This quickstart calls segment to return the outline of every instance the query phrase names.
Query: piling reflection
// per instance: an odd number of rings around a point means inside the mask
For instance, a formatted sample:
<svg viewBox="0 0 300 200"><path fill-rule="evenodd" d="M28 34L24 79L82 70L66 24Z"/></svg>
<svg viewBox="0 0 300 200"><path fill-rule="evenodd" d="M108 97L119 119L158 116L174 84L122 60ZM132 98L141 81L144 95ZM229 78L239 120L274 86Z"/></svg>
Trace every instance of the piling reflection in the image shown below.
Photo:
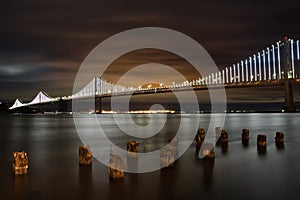
<svg viewBox="0 0 300 200"><path fill-rule="evenodd" d="M122 179L116 179L113 181L109 181L109 199L113 200L118 199L126 199L125 194L124 181L123 177ZM110 180L112 180L111 178Z"/></svg>
<svg viewBox="0 0 300 200"><path fill-rule="evenodd" d="M223 154L227 154L228 148L228 142L224 143L222 143L221 146L222 152Z"/></svg>
<svg viewBox="0 0 300 200"><path fill-rule="evenodd" d="M79 164L79 176L80 192L81 196L83 199L87 199L91 198L91 194L93 193L93 178L92 169L92 165L85 165Z"/></svg>
<svg viewBox="0 0 300 200"><path fill-rule="evenodd" d="M213 177L214 165L215 161L214 157L205 157L201 159L199 159L199 154L200 148L198 147L196 147L196 150L195 163L199 169L202 169L202 177L199 179L202 179L202 185L205 187L206 191L210 191L211 187L212 189L213 181Z"/></svg>
<svg viewBox="0 0 300 200"><path fill-rule="evenodd" d="M262 156L260 155L266 155L267 153L267 149L264 145L264 147L259 147L258 145L257 150L258 155Z"/></svg>
<svg viewBox="0 0 300 200"><path fill-rule="evenodd" d="M29 188L28 175L23 175L21 176L14 176L14 180L13 195L13 199L23 199L29 195Z"/></svg>
<svg viewBox="0 0 300 200"><path fill-rule="evenodd" d="M242 140L242 144L244 148L247 148L249 145L249 140L243 141L245 140Z"/></svg>
<svg viewBox="0 0 300 200"><path fill-rule="evenodd" d="M176 183L178 179L178 170L176 170L176 167L173 167L169 168L164 168L161 170L160 171L160 177L159 186L160 184L159 191L159 195L160 199L176 199L176 190L180 189L178 188L176 188Z"/></svg>
<svg viewBox="0 0 300 200"><path fill-rule="evenodd" d="M138 171L138 162L139 158L137 153L134 157L130 156L127 156L127 169L131 169L133 171Z"/></svg>
<svg viewBox="0 0 300 200"><path fill-rule="evenodd" d="M284 150L285 146L284 143L276 143L278 142L275 143L277 150Z"/></svg>
<svg viewBox="0 0 300 200"><path fill-rule="evenodd" d="M43 199L42 194L38 191L34 191L29 194L27 199L30 200L42 200Z"/></svg>
<svg viewBox="0 0 300 200"><path fill-rule="evenodd" d="M213 173L215 160L213 159L202 159L203 169L203 184L206 188L207 189L211 189L211 188L213 184Z"/></svg>
<svg viewBox="0 0 300 200"><path fill-rule="evenodd" d="M131 187L126 188L126 194L125 192L121 198L122 199L136 199L139 195L141 188L142 188L140 182L140 177L139 179L140 174L134 173L129 173L127 174L126 175L126 183ZM142 198L140 199L145 199L143 198Z"/></svg>
<svg viewBox="0 0 300 200"><path fill-rule="evenodd" d="M284 149L284 133L280 132L276 132L275 141L275 142L277 149L281 150Z"/></svg>

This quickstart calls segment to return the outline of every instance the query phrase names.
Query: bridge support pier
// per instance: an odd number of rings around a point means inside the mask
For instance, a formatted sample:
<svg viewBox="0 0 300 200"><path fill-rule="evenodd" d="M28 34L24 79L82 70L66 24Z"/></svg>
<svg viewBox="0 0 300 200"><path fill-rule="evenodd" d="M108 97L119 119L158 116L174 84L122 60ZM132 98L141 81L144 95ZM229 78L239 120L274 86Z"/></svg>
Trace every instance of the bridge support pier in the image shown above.
<svg viewBox="0 0 300 200"><path fill-rule="evenodd" d="M285 104L283 108L284 111L287 112L294 112L296 111L296 107L294 103L293 90L293 85L292 81L288 80L286 82L286 79L284 84L285 92Z"/></svg>
<svg viewBox="0 0 300 200"><path fill-rule="evenodd" d="M283 108L284 111L287 112L294 112L296 111L296 107L294 102L293 87L293 78L294 78L292 73L291 60L290 61L291 56L290 45L287 37L284 38L283 54L283 58L284 76L284 81L285 99L285 104Z"/></svg>
<svg viewBox="0 0 300 200"><path fill-rule="evenodd" d="M95 97L95 113L97 114L101 114L102 113L102 109L101 104L102 100L101 97Z"/></svg>
<svg viewBox="0 0 300 200"><path fill-rule="evenodd" d="M58 112L64 112L64 113L68 111L67 108L67 101L62 99L60 99L58 103Z"/></svg>

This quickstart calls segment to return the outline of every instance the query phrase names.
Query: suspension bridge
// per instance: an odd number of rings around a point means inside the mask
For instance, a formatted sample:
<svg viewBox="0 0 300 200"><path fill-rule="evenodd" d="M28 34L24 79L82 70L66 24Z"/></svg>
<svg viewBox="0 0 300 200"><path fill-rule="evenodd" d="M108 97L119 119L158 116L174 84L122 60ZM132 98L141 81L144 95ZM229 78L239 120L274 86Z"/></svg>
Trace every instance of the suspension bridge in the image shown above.
<svg viewBox="0 0 300 200"><path fill-rule="evenodd" d="M76 93L68 96L53 98L44 91L40 91L32 101L25 103L18 99L14 103L10 109L13 110L34 105L45 104L59 102L61 111L66 111L66 102L69 101L81 99L95 99L95 110L97 113L101 113L101 99L105 97L128 95L133 95L159 93L190 90L205 90L213 88L219 88L223 87L228 88L257 87L267 87L277 85L282 85L285 93L285 105L283 109L288 112L292 112L296 110L293 94L293 85L300 84L300 59L299 40L295 40L285 37L283 41L279 41L263 50L256 53L228 67L217 72L206 75L190 81L186 81L179 83L174 82L170 85L165 86L161 85L154 87L149 86L147 87L128 87L120 85L117 85L100 77L95 77L84 87Z"/></svg>

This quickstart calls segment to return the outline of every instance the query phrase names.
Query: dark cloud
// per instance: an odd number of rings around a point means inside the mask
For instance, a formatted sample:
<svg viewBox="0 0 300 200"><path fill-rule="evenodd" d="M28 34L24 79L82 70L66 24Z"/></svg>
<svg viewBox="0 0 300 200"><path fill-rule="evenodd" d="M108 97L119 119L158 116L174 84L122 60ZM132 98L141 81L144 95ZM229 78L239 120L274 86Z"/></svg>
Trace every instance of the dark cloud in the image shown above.
<svg viewBox="0 0 300 200"><path fill-rule="evenodd" d="M1 3L0 24L0 98L4 99L27 98L33 96L40 90L44 90L55 97L71 93L76 72L87 54L102 41L115 34L133 28L148 26L164 27L174 29L190 36L203 45L220 68L230 65L268 46L286 35L298 39L300 38L300 27L298 23L300 16L298 1L239 1L235 0L225 1L153 1L133 0L89 1L54 0L41 2L31 1L7 1ZM106 78L109 79L109 74L114 80L123 68L128 67L148 61L147 55L157 60L162 59L168 64L172 64L180 68L184 63L172 55L145 53L136 60L134 56L128 57L115 64L116 68L110 68ZM243 101L252 95L237 92L232 91L232 95L236 94L235 101ZM277 90L269 89L272 98L277 96ZM194 74L190 72L190 78ZM260 97L255 96L254 100Z"/></svg>

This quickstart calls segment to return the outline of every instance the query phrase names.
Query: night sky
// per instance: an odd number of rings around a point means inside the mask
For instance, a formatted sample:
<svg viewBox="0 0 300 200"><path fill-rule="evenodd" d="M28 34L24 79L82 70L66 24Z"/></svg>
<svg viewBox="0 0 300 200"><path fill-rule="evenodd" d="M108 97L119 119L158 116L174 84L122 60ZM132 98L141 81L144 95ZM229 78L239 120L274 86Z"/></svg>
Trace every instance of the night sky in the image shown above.
<svg viewBox="0 0 300 200"><path fill-rule="evenodd" d="M64 0L38 1L2 1L0 8L0 99L12 100L19 98L30 101L38 91L43 90L52 96L62 96L71 94L75 75L80 65L89 52L97 45L110 36L129 29L148 26L174 29L191 37L204 46L220 69L228 66L261 50L286 36L300 40L300 4L299 0L291 1L242 1L238 0L224 1L150 1L136 0L84 1ZM105 78L113 80L113 76L124 68L148 62L149 57L159 60L164 64L185 66L181 59L174 59L171 54L152 51L142 51L123 56L107 74ZM282 100L281 90L276 88L266 90L229 90L229 97L235 102L240 101L245 102L249 97L249 101L277 101ZM264 94L263 98L259 98L259 94Z"/></svg>

